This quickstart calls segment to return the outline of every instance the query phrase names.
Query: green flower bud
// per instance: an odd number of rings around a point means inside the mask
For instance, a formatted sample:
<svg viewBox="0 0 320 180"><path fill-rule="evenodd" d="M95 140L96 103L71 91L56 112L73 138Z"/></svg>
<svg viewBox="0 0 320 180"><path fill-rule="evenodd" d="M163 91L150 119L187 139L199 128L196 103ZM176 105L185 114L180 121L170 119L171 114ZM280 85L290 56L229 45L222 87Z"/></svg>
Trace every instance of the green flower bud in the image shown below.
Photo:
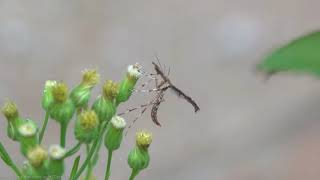
<svg viewBox="0 0 320 180"><path fill-rule="evenodd" d="M8 123L7 126L7 136L11 139L15 141L18 139L16 133L17 133L15 129L12 124L13 123Z"/></svg>
<svg viewBox="0 0 320 180"><path fill-rule="evenodd" d="M68 124L69 122L72 118L75 111L75 109L74 105L71 100L67 98L67 94L68 90L67 86L63 83L57 83L54 87L53 85L52 94L53 92L54 101L50 106L50 114L51 118L55 120L60 123L64 124Z"/></svg>
<svg viewBox="0 0 320 180"><path fill-rule="evenodd" d="M49 159L50 160L46 161L46 166L48 173L49 176L54 177L61 177L64 173L64 160L63 160L66 153L66 150L62 147L59 145L51 145L49 148Z"/></svg>
<svg viewBox="0 0 320 180"><path fill-rule="evenodd" d="M142 170L148 167L150 161L150 157L148 152L148 148L150 145L152 141L152 134L148 132L144 131L141 131L137 133L136 138L136 145L130 152L128 158L128 163L130 167L131 167L134 174L135 175L136 175Z"/></svg>
<svg viewBox="0 0 320 180"><path fill-rule="evenodd" d="M42 96L42 108L47 111L48 111L49 107L53 102L54 100L52 92L53 87L58 83L55 81L49 80L47 81L46 81Z"/></svg>
<svg viewBox="0 0 320 180"><path fill-rule="evenodd" d="M20 147L21 153L26 156L30 150L36 148L34 147L38 146L38 139L37 132L38 130L36 125L32 120L28 120L18 128Z"/></svg>
<svg viewBox="0 0 320 180"><path fill-rule="evenodd" d="M128 163L130 167L131 168L136 171L140 171L148 167L150 161L150 157L148 151L142 149L138 147L134 147L129 153L128 159Z"/></svg>
<svg viewBox="0 0 320 180"><path fill-rule="evenodd" d="M107 132L105 136L104 142L106 147L109 151L113 151L118 149L120 146L123 136L123 131L126 126L126 122L125 121L122 117L118 116L114 116L111 120L109 125L108 128Z"/></svg>
<svg viewBox="0 0 320 180"><path fill-rule="evenodd" d="M7 134L9 138L15 141L19 140L18 139L18 129L20 126L21 125L25 123L25 120L20 118L19 115L19 113L17 107L15 103L11 101L7 101L2 108L2 112L6 118L8 122L7 129Z"/></svg>
<svg viewBox="0 0 320 180"><path fill-rule="evenodd" d="M50 110L50 117L60 123L64 124L68 124L72 118L75 112L75 108L71 100L68 99L66 102L62 103L55 103L51 105Z"/></svg>
<svg viewBox="0 0 320 180"><path fill-rule="evenodd" d="M36 147L30 150L27 155L28 162L25 162L23 168L23 173L25 176L27 180L45 180L47 175L47 170L44 165L47 159L47 152L40 146L36 146Z"/></svg>
<svg viewBox="0 0 320 180"><path fill-rule="evenodd" d="M83 75L82 82L71 91L70 97L77 109L85 106L87 105L91 95L91 91L94 86L99 82L99 75L96 70L85 70L83 73Z"/></svg>
<svg viewBox="0 0 320 180"><path fill-rule="evenodd" d="M131 95L133 91L137 81L141 76L141 71L140 73L141 67L137 62L135 65L132 65L128 66L127 74L125 78L121 81L119 89L119 93L116 98L117 105L118 104L119 104L128 100Z"/></svg>
<svg viewBox="0 0 320 180"><path fill-rule="evenodd" d="M100 123L104 122L105 121L107 122L111 120L111 118L115 115L116 111L116 107L114 103L111 101L101 96L99 96L94 102L92 106L92 111L93 109L96 113L99 119Z"/></svg>
<svg viewBox="0 0 320 180"><path fill-rule="evenodd" d="M46 170L43 166L42 166L38 168L33 167L28 161L25 161L23 164L22 172L24 176L24 179L27 180L46 180L46 175L47 177Z"/></svg>
<svg viewBox="0 0 320 180"><path fill-rule="evenodd" d="M77 119L75 126L75 130L74 133L77 140L84 143L89 143L93 140L97 138L99 133L98 129L99 125L99 121L97 116L95 112L92 110L86 110L81 113Z"/></svg>

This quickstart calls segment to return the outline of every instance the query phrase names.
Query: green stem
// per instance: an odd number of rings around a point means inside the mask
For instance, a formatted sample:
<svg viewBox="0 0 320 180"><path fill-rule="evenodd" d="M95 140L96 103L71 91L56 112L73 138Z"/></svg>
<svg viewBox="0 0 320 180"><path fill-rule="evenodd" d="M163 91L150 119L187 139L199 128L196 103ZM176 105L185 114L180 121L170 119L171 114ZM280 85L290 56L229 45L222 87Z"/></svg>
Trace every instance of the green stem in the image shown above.
<svg viewBox="0 0 320 180"><path fill-rule="evenodd" d="M99 134L98 138L94 141L89 153L88 154L84 162L76 174L73 178L73 180L77 180L84 170L88 164L90 162L93 155L96 151L96 148L99 142L99 139L102 138L102 137L107 125L107 124L108 123L104 124L102 129L99 133Z"/></svg>
<svg viewBox="0 0 320 180"><path fill-rule="evenodd" d="M74 147L67 151L64 157L65 158L66 158L73 155L79 151L82 144L81 142L78 142Z"/></svg>
<svg viewBox="0 0 320 180"><path fill-rule="evenodd" d="M97 146L96 152L95 152L93 157L92 160L92 166L95 166L97 163L99 156L99 152L102 144L103 138L100 138ZM101 131L102 127L100 127L99 131ZM103 134L102 137L104 137Z"/></svg>
<svg viewBox="0 0 320 180"><path fill-rule="evenodd" d="M50 115L49 111L46 111L45 116L45 117L42 128L40 132L39 139L39 144L41 144L44 134L46 128L48 123L49 117L49 113Z"/></svg>
<svg viewBox="0 0 320 180"><path fill-rule="evenodd" d="M132 169L132 172L130 178L129 176L129 180L134 180L134 178L138 175L139 171L140 170Z"/></svg>
<svg viewBox="0 0 320 180"><path fill-rule="evenodd" d="M113 151L109 150L108 153L108 158L107 165L106 169L105 180L108 180L110 176L111 163L112 159L112 155Z"/></svg>
<svg viewBox="0 0 320 180"><path fill-rule="evenodd" d="M87 169L87 172L85 180L89 180L91 176L92 169L92 165L91 161L89 161ZM88 144L86 144L87 154L90 152L90 145Z"/></svg>
<svg viewBox="0 0 320 180"><path fill-rule="evenodd" d="M60 143L61 147L65 147L66 142L66 138L67 124L65 123L61 123L60 126Z"/></svg>
<svg viewBox="0 0 320 180"><path fill-rule="evenodd" d="M24 180L25 178L21 172L15 164L11 164L11 166L10 166L12 169L21 180Z"/></svg>

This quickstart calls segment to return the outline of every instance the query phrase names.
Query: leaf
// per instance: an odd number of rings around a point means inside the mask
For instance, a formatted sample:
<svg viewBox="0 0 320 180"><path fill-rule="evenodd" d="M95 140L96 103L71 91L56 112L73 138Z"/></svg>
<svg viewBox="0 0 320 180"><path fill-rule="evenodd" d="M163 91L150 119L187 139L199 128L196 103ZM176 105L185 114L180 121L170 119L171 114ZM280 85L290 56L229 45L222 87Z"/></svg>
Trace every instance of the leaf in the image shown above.
<svg viewBox="0 0 320 180"><path fill-rule="evenodd" d="M263 71L269 74L271 74L283 71L288 71L298 73L307 73L315 75L320 77L320 31L317 31L298 38L298 39L292 41L286 45L278 49L271 53L268 57L264 59L262 63L257 66L258 69Z"/></svg>
<svg viewBox="0 0 320 180"><path fill-rule="evenodd" d="M9 166L12 166L12 161L9 155L3 146L1 142L0 143L0 156L3 161Z"/></svg>
<svg viewBox="0 0 320 180"><path fill-rule="evenodd" d="M77 157L74 161L72 169L70 175L69 180L74 179L72 178L76 175L78 168L80 159L80 155L78 156Z"/></svg>

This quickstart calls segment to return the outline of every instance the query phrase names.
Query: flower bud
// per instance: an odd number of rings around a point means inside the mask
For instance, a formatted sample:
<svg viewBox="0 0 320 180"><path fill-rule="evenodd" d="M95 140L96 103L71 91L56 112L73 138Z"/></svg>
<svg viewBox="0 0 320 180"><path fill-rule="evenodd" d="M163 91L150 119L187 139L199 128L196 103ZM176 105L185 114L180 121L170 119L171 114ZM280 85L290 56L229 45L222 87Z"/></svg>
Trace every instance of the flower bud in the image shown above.
<svg viewBox="0 0 320 180"><path fill-rule="evenodd" d="M116 83L111 80L110 80L106 81L106 82L103 87L103 94L104 98L108 99L106 100L114 101L114 98L118 95L119 89L119 84Z"/></svg>
<svg viewBox="0 0 320 180"><path fill-rule="evenodd" d="M37 146L35 147L28 152L27 157L30 164L31 165L36 168L38 168L42 166L47 158L47 153L41 146Z"/></svg>
<svg viewBox="0 0 320 180"><path fill-rule="evenodd" d="M152 137L151 133L145 131L141 131L137 133L136 138L136 145L130 152L128 158L128 163L131 168L132 168L133 172L138 172L148 167L150 161L150 157L148 152L148 148L150 145L152 141Z"/></svg>
<svg viewBox="0 0 320 180"><path fill-rule="evenodd" d="M19 113L17 107L15 103L11 101L7 101L2 108L2 112L8 121L12 121L16 120L19 116Z"/></svg>
<svg viewBox="0 0 320 180"><path fill-rule="evenodd" d="M116 108L115 104L111 101L101 96L99 96L94 102L92 106L92 111L93 109L96 113L99 119L100 123L105 122L106 120L106 122L110 121L113 116L114 116L116 112Z"/></svg>
<svg viewBox="0 0 320 180"><path fill-rule="evenodd" d="M52 92L53 87L58 83L56 81L48 80L47 80L45 84L45 85L42 96L42 108L46 111L48 111L49 107L52 103L54 100Z"/></svg>
<svg viewBox="0 0 320 180"><path fill-rule="evenodd" d="M136 145L141 148L146 149L149 147L152 142L152 134L150 132L146 131L139 131L138 133L137 131L136 138Z"/></svg>
<svg viewBox="0 0 320 180"><path fill-rule="evenodd" d="M51 118L55 120L60 123L64 124L68 124L69 122L72 118L75 111L75 109L74 105L70 99L68 99L67 92L68 94L68 89L66 85L63 83L56 83L58 84L54 85L52 91L54 99L53 103L50 106L50 114Z"/></svg>
<svg viewBox="0 0 320 180"><path fill-rule="evenodd" d="M126 126L126 122L125 121L122 117L118 116L114 116L111 120L107 132L105 136L104 142L106 147L109 151L113 151L118 149L120 146L123 136L123 131Z"/></svg>
<svg viewBox="0 0 320 180"><path fill-rule="evenodd" d="M97 138L98 136L99 131L98 130L99 122L98 118L96 114L93 110L86 110L81 113L77 119L75 126L75 130L74 133L77 140L84 143L89 143L93 140Z"/></svg>
<svg viewBox="0 0 320 180"><path fill-rule="evenodd" d="M46 163L46 167L48 171L48 175L54 177L61 177L64 173L64 160L63 160L66 153L66 150L62 147L59 145L51 145L49 148L49 159Z"/></svg>
<svg viewBox="0 0 320 180"><path fill-rule="evenodd" d="M68 96L68 88L66 84L62 82L57 82L59 83L55 83L52 87L52 92L53 98L55 103L62 103L66 101Z"/></svg>
<svg viewBox="0 0 320 180"><path fill-rule="evenodd" d="M9 138L15 141L18 140L18 129L20 126L20 125L24 124L25 120L20 118L19 115L19 113L17 107L15 103L11 101L7 101L2 108L2 112L6 118L8 122L7 129L7 134Z"/></svg>
<svg viewBox="0 0 320 180"><path fill-rule="evenodd" d="M47 170L44 165L47 159L47 153L42 147L38 146L29 151L29 152L27 156L28 161L24 162L24 163L22 171L25 179L28 180L45 180L47 175Z"/></svg>
<svg viewBox="0 0 320 180"><path fill-rule="evenodd" d="M128 66L127 73L126 77L121 81L119 89L119 93L116 98L117 105L118 104L119 104L128 100L131 95L133 91L137 81L141 76L141 71L140 73L141 67L137 62L135 65L132 65Z"/></svg>
<svg viewBox="0 0 320 180"><path fill-rule="evenodd" d="M36 125L32 120L28 120L18 128L18 132L19 136L20 146L21 153L26 156L30 150L38 146L38 139L37 132L38 130Z"/></svg>
<svg viewBox="0 0 320 180"><path fill-rule="evenodd" d="M80 108L86 106L87 106L89 100L91 95L91 91L94 86L99 82L99 75L96 70L85 70L83 73L82 82L71 91L70 97L74 104L76 108Z"/></svg>

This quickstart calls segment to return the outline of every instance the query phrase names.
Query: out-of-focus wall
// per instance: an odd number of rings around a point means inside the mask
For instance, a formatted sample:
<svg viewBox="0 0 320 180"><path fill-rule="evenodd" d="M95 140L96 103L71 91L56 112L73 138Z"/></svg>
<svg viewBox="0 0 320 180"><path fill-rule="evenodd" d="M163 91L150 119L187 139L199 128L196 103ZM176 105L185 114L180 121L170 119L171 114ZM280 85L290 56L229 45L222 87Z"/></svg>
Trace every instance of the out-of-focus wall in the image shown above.
<svg viewBox="0 0 320 180"><path fill-rule="evenodd" d="M171 79L180 87L193 97L201 107L200 113L194 114L190 105L170 94L166 95L166 101L159 110L159 117L164 127L158 128L153 125L148 114L139 120L129 132L122 145L122 149L114 153L111 179L127 179L130 172L126 162L128 152L134 143L134 134L137 129L150 129L154 134L154 141L150 149L151 159L150 167L141 173L137 179L152 180L176 179L181 180L287 180L312 180L320 178L320 122L320 80L307 76L292 76L281 74L266 82L254 72L254 65L271 50L295 37L320 28L319 15L320 0L271 0L267 1L247 0L164 0L160 1L150 0L127 1L77 0L66 1L60 0L27 1L17 0L0 0L0 104L7 98L14 100L18 105L22 115L34 119L41 125L44 114L40 106L40 98L45 79L65 80L71 87L80 81L80 71L86 68L96 68L101 72L102 80L109 79L120 80L128 64L140 62L147 70L151 70L155 52L161 58L161 62L171 67ZM21 165L24 160L19 153L19 145L8 140L6 136L6 122L2 116L2 122L0 139L17 162ZM45 137L45 146L58 142L58 126L51 120L50 127ZM99 167L94 173L100 180L104 175L106 160L106 151L102 149ZM0 167L0 179L14 179L13 173L1 162ZM146 95L137 95L122 109L147 100ZM75 144L71 124L68 139L68 148ZM66 164L69 171L73 159ZM126 117L130 123L135 115ZM100 90L100 85L93 93L98 94Z"/></svg>

